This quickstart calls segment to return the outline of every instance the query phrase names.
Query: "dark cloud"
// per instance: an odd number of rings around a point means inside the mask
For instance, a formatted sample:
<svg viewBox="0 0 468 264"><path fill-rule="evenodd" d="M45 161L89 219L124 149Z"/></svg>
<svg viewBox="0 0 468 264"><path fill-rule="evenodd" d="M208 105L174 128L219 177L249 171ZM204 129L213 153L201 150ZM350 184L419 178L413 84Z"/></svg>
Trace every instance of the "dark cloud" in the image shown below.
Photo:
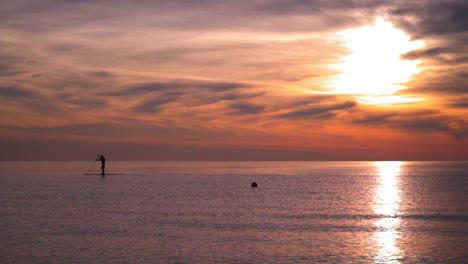
<svg viewBox="0 0 468 264"><path fill-rule="evenodd" d="M263 95L263 93L244 94L240 93L232 92L225 92L227 93L223 93L213 94L212 100L211 101L208 97L203 101L207 102L212 103L220 101L232 101L241 99L257 97ZM196 101L192 103L194 104L192 105L198 105L201 103Z"/></svg>
<svg viewBox="0 0 468 264"><path fill-rule="evenodd" d="M32 32L61 31L66 28L87 28L99 26L127 28L131 26L136 27L147 27L167 29L189 30L212 29L220 28L227 29L244 29L283 32L295 32L318 31L342 27L351 23L356 24L368 19L380 8L388 5L387 1L377 0L353 1L349 0L341 1L334 1L314 0L310 1L294 0L254 1L235 1L225 2L202 0L194 2L186 0L170 1L154 1L142 0L137 3L132 1L110 0L80 1L50 0L24 1L20 3L13 2L2 4L4 9L3 16L4 25ZM360 11L360 16L356 17L352 11Z"/></svg>
<svg viewBox="0 0 468 264"><path fill-rule="evenodd" d="M89 90L98 87L97 82L90 78L86 72L62 70L37 73L22 77L21 86L8 85L9 83L14 84L16 83L4 81L4 85L0 85L0 98L11 99L15 99L10 101L6 100L2 103L19 106L23 109L23 114L36 115L44 115L44 118L68 119L77 114L76 109L77 105L83 110L91 110L103 108L108 106L107 99L93 95ZM75 111L71 110L70 105L74 106ZM20 113L15 113L21 115Z"/></svg>
<svg viewBox="0 0 468 264"><path fill-rule="evenodd" d="M19 74L26 73L22 70L20 70L8 63L3 61L0 61L0 77L4 76L7 77L14 76Z"/></svg>
<svg viewBox="0 0 468 264"><path fill-rule="evenodd" d="M108 106L108 104L105 100L98 98L72 98L66 101L71 104L80 106L81 108L88 109L95 109L104 108Z"/></svg>
<svg viewBox="0 0 468 264"><path fill-rule="evenodd" d="M229 107L234 111L231 113L244 115L257 114L261 113L265 110L265 106L260 105L246 102L237 102L229 105Z"/></svg>
<svg viewBox="0 0 468 264"><path fill-rule="evenodd" d="M108 124L102 123L104 124L79 124L63 126L43 127L22 127L0 126L4 129L9 129L13 131L17 131L33 133L36 137L66 135L94 136L97 137L111 137L109 138L129 136L128 129L118 125Z"/></svg>
<svg viewBox="0 0 468 264"><path fill-rule="evenodd" d="M353 119L351 123L358 125L377 127L381 127L397 129L417 133L432 133L441 132L446 133L456 138L463 138L468 136L468 121L454 116L448 116L441 114L439 111L431 110L419 111L403 113L397 112L374 114L367 114L363 117Z"/></svg>
<svg viewBox="0 0 468 264"><path fill-rule="evenodd" d="M388 125L392 126L393 124L400 128L407 130L418 132L450 132L451 130L448 122L446 117L440 116L434 116L432 117L423 117L399 120L389 121Z"/></svg>
<svg viewBox="0 0 468 264"><path fill-rule="evenodd" d="M409 52L403 55L402 58L410 60L415 59L423 59L436 57L444 54L451 53L452 53L457 50L450 47L431 47L433 48L420 49Z"/></svg>
<svg viewBox="0 0 468 264"><path fill-rule="evenodd" d="M96 77L104 79L112 78L118 76L113 73L109 71L103 70L97 70L95 71L88 71L88 74L93 77Z"/></svg>
<svg viewBox="0 0 468 264"><path fill-rule="evenodd" d="M457 99L453 100L447 104L449 105L448 106L452 108L468 108L468 98L460 98L462 99Z"/></svg>
<svg viewBox="0 0 468 264"><path fill-rule="evenodd" d="M174 102L178 102L179 97L182 95L180 92L166 92L153 99L145 101L145 102L134 107L131 109L133 110L140 113L156 113L162 110L162 106L169 103Z"/></svg>
<svg viewBox="0 0 468 264"><path fill-rule="evenodd" d="M201 91L206 90L214 92L219 92L230 91L250 87L249 85L238 83L233 83L221 82L217 83L209 82L187 81L174 81L170 82L157 82L142 84L137 85L128 87L124 89L116 91L104 92L100 93L100 95L111 96L125 96L141 94L149 93L170 91L179 90L197 90Z"/></svg>
<svg viewBox="0 0 468 264"><path fill-rule="evenodd" d="M178 81L174 81L145 83L136 85L130 85L125 88L121 88L115 91L100 92L95 95L105 98L106 96L128 98L146 98L137 105L132 107L132 110L141 113L156 113L162 110L164 105L171 103L175 103L180 107L193 107L211 104L222 101L233 101L261 96L264 94L260 92L248 91L255 87L242 83L218 82L196 81Z"/></svg>
<svg viewBox="0 0 468 264"><path fill-rule="evenodd" d="M326 113L319 114L313 117L316 119L321 119L325 120L335 118L337 116L336 112L324 112Z"/></svg>
<svg viewBox="0 0 468 264"><path fill-rule="evenodd" d="M162 111L164 105L171 103L176 103L180 107L194 107L213 104L222 101L237 101L242 99L255 97L257 94L250 95L237 93L225 93L213 94L209 92L199 92L201 91L186 89L188 90L177 90L154 93L155 98L148 100L146 100L142 103L132 108L132 110L142 113L156 113ZM232 113L242 114L240 113L249 113L248 108L251 111L255 111L255 107L246 103L234 103L229 107L236 110Z"/></svg>
<svg viewBox="0 0 468 264"><path fill-rule="evenodd" d="M258 7L260 13L264 12L276 15L284 15L288 14L301 15L320 15L329 16L329 19L337 21L337 18L333 18L333 16L326 13L338 11L360 10L363 12L371 12L378 8L384 7L388 5L388 1L380 0L344 0L338 1L316 0L275 0L269 1L259 2ZM348 21L339 21L342 22L350 22Z"/></svg>
<svg viewBox="0 0 468 264"><path fill-rule="evenodd" d="M437 71L432 70L428 70L420 81L414 84L408 89L405 91L412 93L432 93L442 95L461 95L468 94L468 68L453 68L445 67L441 70Z"/></svg>
<svg viewBox="0 0 468 264"><path fill-rule="evenodd" d="M13 99L26 99L37 98L40 94L36 92L35 91L29 90L23 88L6 86L0 86L0 98Z"/></svg>
<svg viewBox="0 0 468 264"><path fill-rule="evenodd" d="M207 131L207 125L199 122L194 122L189 126L185 125L191 121L188 121L183 125L178 124L178 120L169 119L164 122L144 122L134 119L118 119L111 118L107 119L103 119L102 122L86 123L78 123L70 125L52 126L34 126L20 127L0 125L0 130L7 130L15 134L26 133L29 138L42 139L61 139L65 138L72 141L81 139L85 139L99 141L124 140L139 138L145 140L165 142L180 141L181 138L196 144L201 141L208 142L215 140L219 142L228 138L232 139L235 132L228 129L220 129ZM3 134L0 134L1 139ZM113 123L116 121L120 123Z"/></svg>
<svg viewBox="0 0 468 264"><path fill-rule="evenodd" d="M275 114L275 113L288 111L289 113L281 115L282 118L298 118L308 116L314 116L316 119L336 117L333 112L356 106L355 102L346 102L339 104L334 104L337 96L325 95L309 95L307 94L299 96L277 97L266 92L263 88L252 86L248 84L240 83L185 81L173 81L171 82L156 82L132 86L113 92L100 93L99 96L114 96L126 98L147 98L131 108L132 111L145 114L160 113L164 110L168 113L177 114L179 111L187 113L205 113L216 111L220 114L225 113L232 115ZM208 111L204 108L199 106L207 106L213 105ZM220 102L227 102L221 104L215 105Z"/></svg>
<svg viewBox="0 0 468 264"><path fill-rule="evenodd" d="M220 92L236 90L241 88L245 88L249 87L248 85L236 83L228 83L222 82L224 83L211 83L201 86L215 92Z"/></svg>
<svg viewBox="0 0 468 264"><path fill-rule="evenodd" d="M424 49L415 50L405 54L401 57L404 59L411 60L418 59L431 60L436 62L440 64L447 65L445 66L452 65L450 66L464 64L468 63L468 49L465 49L465 45L461 46L453 46L435 47Z"/></svg>
<svg viewBox="0 0 468 264"><path fill-rule="evenodd" d="M35 56L32 55L26 50L20 46L13 42L2 41L0 38L0 77L10 77L15 76L19 74L27 73L27 66L36 62ZM0 31L1 33L1 26Z"/></svg>
<svg viewBox="0 0 468 264"><path fill-rule="evenodd" d="M428 0L426 1L420 1L406 2L397 7L391 9L390 13L394 18L398 18L395 21L399 26L419 37L439 35L448 35L456 33L460 33L468 31L468 16L466 15L468 12L468 2L464 0L446 0L434 1Z"/></svg>
<svg viewBox="0 0 468 264"><path fill-rule="evenodd" d="M219 102L225 101L234 102L256 98L260 98L264 97L265 93L261 92L251 92L246 89L242 91L216 92L190 90L186 91L181 99L181 101L185 106L192 107L207 105L210 105Z"/></svg>
<svg viewBox="0 0 468 264"><path fill-rule="evenodd" d="M48 45L48 49L55 53L63 52L66 53L87 48L87 47L81 44L75 43L55 43Z"/></svg>
<svg viewBox="0 0 468 264"><path fill-rule="evenodd" d="M314 95L304 94L306 95L297 96L286 98L278 98L276 99L280 102L272 106L275 110L279 110L292 108L295 109L299 108L306 107L311 104L318 104L324 102L335 102L338 100L337 96L333 95L324 95L312 94Z"/></svg>
<svg viewBox="0 0 468 264"><path fill-rule="evenodd" d="M423 93L436 93L439 95L462 95L468 93L467 79L468 69L465 67L468 62L468 47L466 44L468 40L468 2L463 0L450 0L432 1L429 0L425 1L411 1L400 4L389 9L389 13L396 26L403 29L410 34L416 39L423 39L428 43L428 47L418 50L412 51L402 56L405 59L418 59L423 61L423 65L427 66L421 74L420 80L409 88L408 92Z"/></svg>
<svg viewBox="0 0 468 264"><path fill-rule="evenodd" d="M150 58L156 60L169 61L188 60L195 55L200 56L207 60L210 54L217 53L223 55L224 57L232 53L237 50L257 50L263 47L261 44L249 43L218 43L215 45L211 44L207 44L204 46L182 46L178 45L165 47L160 48L155 50L145 51L132 56L131 58L137 60L147 59Z"/></svg>
<svg viewBox="0 0 468 264"><path fill-rule="evenodd" d="M115 91L103 92L99 93L99 95L110 96L129 96L142 94L149 93L158 92L171 89L180 87L181 86L177 83L150 83L146 84L143 84L130 87L120 90Z"/></svg>
<svg viewBox="0 0 468 264"><path fill-rule="evenodd" d="M388 120L396 115L396 113L386 113L382 114L370 114L364 117L355 119L353 121L354 124L365 125L380 125L385 124Z"/></svg>
<svg viewBox="0 0 468 264"><path fill-rule="evenodd" d="M289 112L288 113L279 115L278 117L283 118L290 118L294 119L303 118L307 118L317 116L315 117L321 118L328 117L325 114L335 111L343 110L355 107L357 103L349 101L347 102L331 105L320 105L312 106L301 109L296 110ZM332 117L335 115L331 115L329 114L327 115Z"/></svg>

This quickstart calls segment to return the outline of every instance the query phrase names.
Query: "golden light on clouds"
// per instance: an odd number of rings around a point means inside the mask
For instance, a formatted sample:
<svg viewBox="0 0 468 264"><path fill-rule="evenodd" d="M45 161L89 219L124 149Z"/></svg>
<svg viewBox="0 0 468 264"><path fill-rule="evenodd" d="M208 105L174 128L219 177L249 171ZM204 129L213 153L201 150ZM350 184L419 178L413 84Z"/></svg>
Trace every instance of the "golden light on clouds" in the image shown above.
<svg viewBox="0 0 468 264"><path fill-rule="evenodd" d="M328 86L334 90L334 93L356 95L358 100L363 103L379 104L415 102L421 100L420 98L408 98L392 95L405 88L404 83L408 82L415 73L419 72L418 65L421 61L413 60L401 60L401 55L424 46L424 42L420 41L411 41L409 36L402 31L394 27L391 23L378 17L374 25L367 26L342 32L340 34L343 38L345 47L349 49L351 53L343 58L343 62L331 67L341 72Z"/></svg>
<svg viewBox="0 0 468 264"><path fill-rule="evenodd" d="M114 160L457 160L468 157L467 80L466 18L457 14L466 7L466 1L456 0L447 3L427 0L427 4L410 4L399 1L358 1L337 4L331 1L226 1L221 4L213 1L144 1L138 5L126 0L113 5L108 1L80 1L54 0L54 5L38 4L36 0L2 2L5 15L0 16L0 147L12 150L0 154L0 160L83 160L90 150L104 152Z"/></svg>
<svg viewBox="0 0 468 264"><path fill-rule="evenodd" d="M380 95L371 95L367 96L360 96L357 101L360 103L369 104L373 104L384 105L388 104L407 103L411 103L420 101L424 100L422 98L412 97L408 97L389 95L390 96Z"/></svg>

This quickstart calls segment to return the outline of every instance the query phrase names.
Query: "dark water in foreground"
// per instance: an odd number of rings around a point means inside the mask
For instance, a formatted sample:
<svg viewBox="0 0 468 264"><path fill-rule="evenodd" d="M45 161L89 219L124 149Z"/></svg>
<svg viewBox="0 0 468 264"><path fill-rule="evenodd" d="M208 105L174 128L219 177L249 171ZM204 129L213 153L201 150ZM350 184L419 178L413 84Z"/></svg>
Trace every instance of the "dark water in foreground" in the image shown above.
<svg viewBox="0 0 468 264"><path fill-rule="evenodd" d="M462 162L274 162L126 163L108 162L108 172L120 174L105 177L82 175L91 167L89 163L5 163L0 163L0 262L5 263L318 263L466 263L468 259L468 162ZM249 187L252 181L258 182L258 188Z"/></svg>

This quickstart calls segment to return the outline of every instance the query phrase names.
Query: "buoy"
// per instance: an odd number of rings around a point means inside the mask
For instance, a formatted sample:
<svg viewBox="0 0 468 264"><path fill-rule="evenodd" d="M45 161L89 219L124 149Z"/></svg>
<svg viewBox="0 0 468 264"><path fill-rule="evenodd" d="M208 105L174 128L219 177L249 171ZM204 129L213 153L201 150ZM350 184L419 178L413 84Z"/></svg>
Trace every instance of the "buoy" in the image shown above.
<svg viewBox="0 0 468 264"><path fill-rule="evenodd" d="M252 182L251 185L252 188L256 188L258 186L256 182Z"/></svg>

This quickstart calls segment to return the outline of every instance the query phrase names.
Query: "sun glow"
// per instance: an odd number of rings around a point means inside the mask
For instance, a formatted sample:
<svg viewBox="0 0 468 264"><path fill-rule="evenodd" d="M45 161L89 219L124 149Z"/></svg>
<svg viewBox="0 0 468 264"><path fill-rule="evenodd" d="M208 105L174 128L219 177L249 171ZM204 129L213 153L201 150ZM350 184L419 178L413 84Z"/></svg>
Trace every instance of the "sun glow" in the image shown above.
<svg viewBox="0 0 468 264"><path fill-rule="evenodd" d="M398 259L400 258L402 251L401 253L397 243L400 236L399 230L400 220L398 216L400 208L400 194L399 179L403 162L399 161L388 161L384 162L375 162L374 164L378 170L378 187L375 194L375 201L374 212L382 217L375 223L377 229L375 236L375 240L379 246L379 250L376 256L376 263L399 263Z"/></svg>
<svg viewBox="0 0 468 264"><path fill-rule="evenodd" d="M399 59L401 55L424 46L423 41L411 41L409 37L402 31L395 28L391 23L379 18L374 25L346 31L342 32L341 35L345 41L345 45L351 52L351 54L343 58L343 62L332 67L342 72L329 85L336 93L345 94L356 95L361 103L367 103L379 104L398 103L404 103L413 102L421 100L420 98L411 98L392 95L396 92L405 88L404 84L409 81L410 77L419 71L418 66L420 62L415 60L407 61Z"/></svg>

